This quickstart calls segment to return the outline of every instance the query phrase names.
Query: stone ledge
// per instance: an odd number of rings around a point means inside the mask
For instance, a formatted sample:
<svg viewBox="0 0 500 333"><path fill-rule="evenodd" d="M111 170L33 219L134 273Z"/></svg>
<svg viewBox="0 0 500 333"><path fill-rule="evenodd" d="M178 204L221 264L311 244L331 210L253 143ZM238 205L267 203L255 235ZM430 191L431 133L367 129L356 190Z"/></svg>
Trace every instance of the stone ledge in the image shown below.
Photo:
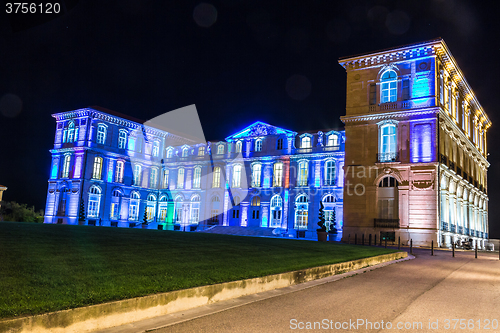
<svg viewBox="0 0 500 333"><path fill-rule="evenodd" d="M33 332L46 333L58 333L87 332L112 327L188 309L220 301L298 284L374 265L407 257L406 251L373 257L272 275L212 285L197 287L123 300L32 316L5 320L0 320L0 332L17 333Z"/></svg>

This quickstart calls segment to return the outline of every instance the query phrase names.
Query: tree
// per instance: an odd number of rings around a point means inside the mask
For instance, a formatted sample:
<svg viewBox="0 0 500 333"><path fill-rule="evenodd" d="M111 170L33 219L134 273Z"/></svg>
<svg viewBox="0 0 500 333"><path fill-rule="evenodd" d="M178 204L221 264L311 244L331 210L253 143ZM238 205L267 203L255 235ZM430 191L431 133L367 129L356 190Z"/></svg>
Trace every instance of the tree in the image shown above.
<svg viewBox="0 0 500 333"><path fill-rule="evenodd" d="M79 216L78 220L81 222L85 221L85 212L84 203L83 199L81 200L80 201L79 212Z"/></svg>
<svg viewBox="0 0 500 333"><path fill-rule="evenodd" d="M43 223L43 210L35 212L34 207L28 207L27 204L20 204L16 202L12 201L13 202L2 202L0 209L0 220L15 222L28 222Z"/></svg>
<svg viewBox="0 0 500 333"><path fill-rule="evenodd" d="M319 228L316 230L319 231L326 232L325 219L324 207L323 202L320 202L319 216L319 220L317 224L318 224Z"/></svg>
<svg viewBox="0 0 500 333"><path fill-rule="evenodd" d="M337 210L333 209L332 214L332 218L329 230L329 233L333 234L337 234L338 232L336 228L336 211Z"/></svg>
<svg viewBox="0 0 500 333"><path fill-rule="evenodd" d="M143 224L148 224L148 218L147 209L145 209L143 219Z"/></svg>

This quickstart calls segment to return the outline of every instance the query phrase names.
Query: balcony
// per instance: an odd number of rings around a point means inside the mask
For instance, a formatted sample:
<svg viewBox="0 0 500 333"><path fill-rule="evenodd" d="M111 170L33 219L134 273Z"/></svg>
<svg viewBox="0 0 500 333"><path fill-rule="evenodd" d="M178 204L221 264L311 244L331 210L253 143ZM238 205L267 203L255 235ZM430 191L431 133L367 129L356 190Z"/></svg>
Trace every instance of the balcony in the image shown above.
<svg viewBox="0 0 500 333"><path fill-rule="evenodd" d="M391 153L377 153L376 157L378 162L380 163L395 162L399 162L399 153L393 152L389 152Z"/></svg>
<svg viewBox="0 0 500 333"><path fill-rule="evenodd" d="M324 186L334 186L335 184L335 180L324 180L323 185Z"/></svg>
<svg viewBox="0 0 500 333"><path fill-rule="evenodd" d="M383 228L399 228L399 219L374 219L374 227Z"/></svg>

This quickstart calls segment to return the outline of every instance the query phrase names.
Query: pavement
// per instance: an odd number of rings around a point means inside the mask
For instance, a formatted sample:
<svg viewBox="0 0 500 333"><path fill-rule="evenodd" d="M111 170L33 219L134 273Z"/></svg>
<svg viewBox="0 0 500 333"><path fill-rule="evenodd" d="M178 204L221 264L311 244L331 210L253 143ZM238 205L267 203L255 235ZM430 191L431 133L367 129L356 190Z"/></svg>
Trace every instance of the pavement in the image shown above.
<svg viewBox="0 0 500 333"><path fill-rule="evenodd" d="M385 264L380 268L369 267L361 270L267 292L238 298L172 314L100 331L101 333L170 332L275 332L335 330L346 332L376 332L388 329L404 332L485 332L500 332L500 262L498 253L479 252L476 260L473 251L456 251L454 259L451 251L435 250L432 257L429 249L414 249L415 260L400 260L395 264Z"/></svg>

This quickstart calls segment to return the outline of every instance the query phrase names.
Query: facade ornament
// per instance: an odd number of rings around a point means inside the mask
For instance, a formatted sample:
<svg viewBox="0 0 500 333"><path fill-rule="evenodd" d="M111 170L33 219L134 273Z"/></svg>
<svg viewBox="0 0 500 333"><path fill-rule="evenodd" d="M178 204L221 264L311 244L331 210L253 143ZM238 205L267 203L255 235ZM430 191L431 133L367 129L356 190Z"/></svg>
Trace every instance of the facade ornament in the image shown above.
<svg viewBox="0 0 500 333"><path fill-rule="evenodd" d="M318 146L323 146L323 133L322 131L318 131L317 136L318 134Z"/></svg>

